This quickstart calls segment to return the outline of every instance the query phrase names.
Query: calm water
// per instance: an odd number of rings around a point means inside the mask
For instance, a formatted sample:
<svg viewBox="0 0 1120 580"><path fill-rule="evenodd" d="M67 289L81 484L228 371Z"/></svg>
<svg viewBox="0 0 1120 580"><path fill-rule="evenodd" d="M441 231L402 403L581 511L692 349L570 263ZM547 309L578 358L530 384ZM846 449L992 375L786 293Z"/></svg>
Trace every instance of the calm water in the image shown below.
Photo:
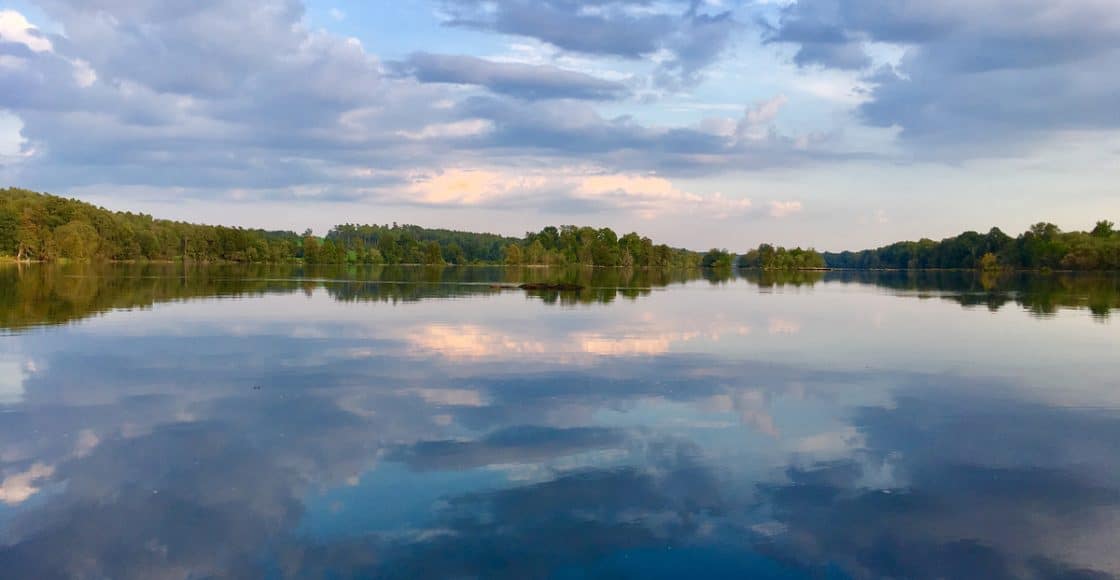
<svg viewBox="0 0 1120 580"><path fill-rule="evenodd" d="M1118 277L1021 276L981 278L964 273L755 276L484 269L412 269L308 270L120 266L111 268L2 268L0 277L0 578L417 577L1099 578L1120 575L1120 284ZM493 288L493 283L564 279L594 286L576 295Z"/></svg>

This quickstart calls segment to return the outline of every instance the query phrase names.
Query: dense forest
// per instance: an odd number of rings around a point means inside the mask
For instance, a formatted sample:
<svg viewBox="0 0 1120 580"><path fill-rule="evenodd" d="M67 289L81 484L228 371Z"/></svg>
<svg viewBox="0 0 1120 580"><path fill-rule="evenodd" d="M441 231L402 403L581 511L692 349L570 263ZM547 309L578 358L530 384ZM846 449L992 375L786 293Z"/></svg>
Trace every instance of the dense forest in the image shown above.
<svg viewBox="0 0 1120 580"><path fill-rule="evenodd" d="M350 253L349 260L365 263L410 264L468 264L559 265L574 264L649 268L694 267L699 263L699 254L665 245L656 245L648 238L631 232L620 237L611 229L572 226L547 227L538 232L528 232L521 238L439 229L427 229L411 225L364 225L347 224L337 226L328 233L325 243L332 243Z"/></svg>
<svg viewBox="0 0 1120 580"><path fill-rule="evenodd" d="M732 254L725 249L712 248L701 257L701 266L705 268L709 268L721 270L730 269L734 258Z"/></svg>
<svg viewBox="0 0 1120 580"><path fill-rule="evenodd" d="M853 269L1051 269L1076 270L1120 270L1120 235L1111 221L1099 221L1091 232L1062 232L1056 225L1049 223L1038 223L1022 234L1014 238L993 227L986 235L971 231L939 241L925 239L915 242L900 242L876 249L857 252L825 253L824 257L827 267Z"/></svg>
<svg viewBox="0 0 1120 580"><path fill-rule="evenodd" d="M110 211L80 201L13 188L0 189L0 253L21 260L53 261L61 258L77 261L110 260L163 260L184 259L200 261L227 261L246 262L284 261L297 255L301 244L299 236L291 232L274 232L215 226L205 226L153 218L149 215Z"/></svg>
<svg viewBox="0 0 1120 580"><path fill-rule="evenodd" d="M261 263L303 262L309 264L436 264L581 265L662 268L696 267L701 259L698 253L655 244L648 238L631 232L620 237L611 229L570 226L548 227L520 238L406 225L337 225L322 239L308 230L302 233L192 224L154 218L150 215L111 211L76 200L14 188L0 189L0 254L20 260L51 261L175 261Z"/></svg>
<svg viewBox="0 0 1120 580"><path fill-rule="evenodd" d="M192 224L128 212L113 212L81 201L15 188L0 189L0 255L23 261L164 261L333 264L429 264L584 265L632 268L694 268L730 269L734 263L743 269L788 270L825 268L858 269L977 269L993 271L1008 269L1120 270L1120 233L1110 221L1099 221L1091 232L1063 232L1052 223L1040 223L1014 238L993 227L986 235L971 231L939 241L922 239L859 252L819 253L811 249L774 247L766 243L737 257L722 248L703 253L669 247L633 233L620 236L610 229L564 225L526 233L522 238L406 225L338 225L322 238L313 234Z"/></svg>

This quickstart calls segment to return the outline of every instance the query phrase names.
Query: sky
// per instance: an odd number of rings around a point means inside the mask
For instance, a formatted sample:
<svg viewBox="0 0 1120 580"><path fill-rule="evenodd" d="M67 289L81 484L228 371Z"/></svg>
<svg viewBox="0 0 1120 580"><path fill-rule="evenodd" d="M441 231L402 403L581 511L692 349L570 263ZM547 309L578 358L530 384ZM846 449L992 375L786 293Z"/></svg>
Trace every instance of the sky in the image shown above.
<svg viewBox="0 0 1120 580"><path fill-rule="evenodd" d="M1113 0L400 0L199 0L0 0L0 183L70 196L115 209L208 223L325 233L336 223L406 223L517 235L555 224L606 226L692 249L721 247L740 252L764 242L837 250L870 247L901 239L937 238L997 226L1014 234L1041 220L1071 230L1120 216L1120 6Z"/></svg>

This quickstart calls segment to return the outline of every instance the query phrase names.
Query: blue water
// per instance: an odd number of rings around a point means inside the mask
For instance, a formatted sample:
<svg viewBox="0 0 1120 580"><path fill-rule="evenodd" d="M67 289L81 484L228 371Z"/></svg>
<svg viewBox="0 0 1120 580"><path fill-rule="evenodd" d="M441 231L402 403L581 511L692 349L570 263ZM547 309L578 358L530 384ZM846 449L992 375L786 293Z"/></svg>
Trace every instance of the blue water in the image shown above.
<svg viewBox="0 0 1120 580"><path fill-rule="evenodd" d="M490 287L522 273L417 275L407 270L337 275L225 271L185 275L31 270L0 276L0 569L2 578L415 577L1107 578L1120 574L1120 334L1116 279L923 280L832 275L776 283L746 276L629 280L626 292L605 285L576 297Z"/></svg>

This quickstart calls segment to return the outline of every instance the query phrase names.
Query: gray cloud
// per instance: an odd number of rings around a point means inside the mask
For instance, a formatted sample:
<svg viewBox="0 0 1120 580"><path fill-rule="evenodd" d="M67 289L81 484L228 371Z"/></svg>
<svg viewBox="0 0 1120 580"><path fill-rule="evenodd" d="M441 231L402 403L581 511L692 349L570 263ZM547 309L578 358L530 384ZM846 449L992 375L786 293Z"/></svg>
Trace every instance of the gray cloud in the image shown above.
<svg viewBox="0 0 1120 580"><path fill-rule="evenodd" d="M284 65L277 55L302 55L314 60L313 52L324 48L300 46L316 39L310 34L293 31L305 12L299 0L266 0L249 6L234 2L213 1L180 5L148 0L129 1L109 0L86 2L71 0L43 0L40 4L44 11L65 28L68 35L51 37L61 52L78 51L105 80L140 83L156 91L199 96L231 96L253 84L261 73ZM360 81L361 75L349 79L351 83Z"/></svg>
<svg viewBox="0 0 1120 580"><path fill-rule="evenodd" d="M591 155L604 166L625 171L664 171L679 174L704 174L735 167L739 169L800 163L823 153L816 150L796 147L795 138L778 134L769 127L770 120L754 120L749 109L737 119L719 119L730 124L730 130L722 132L705 130L701 127L656 128L644 125L627 116L606 118L587 102L563 101L528 103L496 97L480 96L462 100L458 107L460 116L490 119L494 125L494 131L478 144L516 155L527 154L587 159Z"/></svg>
<svg viewBox="0 0 1120 580"><path fill-rule="evenodd" d="M649 0L548 0L544 1L506 0L485 3L477 0L445 0L444 6L451 16L447 24L534 38L565 50L587 54L635 59L649 57L664 50L672 57L660 66L656 78L660 84L681 87L695 85L701 70L716 60L728 46L738 25L729 10L707 15L701 11L701 1L671 2L667 8Z"/></svg>
<svg viewBox="0 0 1120 580"><path fill-rule="evenodd" d="M897 68L885 67L867 76L873 87L859 113L871 126L900 126L904 140L930 148L969 154L990 149L993 144L1011 148L1033 137L1064 129L1112 129L1120 126L1114 103L1120 92L1120 81L1113 72L1120 62L1120 18L1113 3L1094 0L991 0L984 2L931 3L918 1L892 2L884 0L806 0L784 7L776 25L767 30L766 41L790 44L798 48L793 60L803 66L817 65L837 69L866 69L874 63L871 42L901 46L906 51Z"/></svg>
<svg viewBox="0 0 1120 580"><path fill-rule="evenodd" d="M668 46L674 57L659 68L657 79L664 86L676 86L680 88L688 88L700 82L701 71L712 63L716 61L733 40L733 34L740 28L729 10L710 15L699 12L699 1L693 1L674 37L670 41Z"/></svg>
<svg viewBox="0 0 1120 580"><path fill-rule="evenodd" d="M764 124L749 131L709 131L705 127L732 126L741 119L663 127L597 110L595 101L626 99L632 85L557 67L494 62L472 56L418 53L388 68L409 74L385 74L386 67L354 40L307 28L301 1L271 0L251 5L223 0L172 6L152 0L42 0L42 9L67 35L27 34L50 42L51 50L35 50L16 42L0 43L0 107L20 117L25 155L5 157L2 176L22 185L46 190L172 189L182 196L285 200L367 200L407 204L409 177L455 167L580 167L605 172L652 172L669 177L704 175L851 157L831 151L825 138L780 134ZM900 129L902 138L921 156L1001 155L1063 130L1108 130L1120 127L1114 104L1120 91L1120 21L1110 0L990 0L982 3L867 0L805 0L785 6L766 33L767 42L792 45L799 65L862 71L869 88L857 115L868 126ZM696 1L610 0L497 1L449 0L442 3L448 24L536 39L569 53L651 61L653 83L674 89L689 90L737 38L737 14ZM519 200L540 209L589 206L569 192L557 191L553 196ZM898 66L884 66L881 44L906 50ZM456 85L484 87L485 94Z"/></svg>
<svg viewBox="0 0 1120 580"><path fill-rule="evenodd" d="M476 85L485 87L495 92L530 100L558 98L601 100L612 100L624 97L630 92L624 84L573 71L566 70L551 66L496 62L470 56L437 54L417 52L398 65L400 69L424 82Z"/></svg>
<svg viewBox="0 0 1120 580"><path fill-rule="evenodd" d="M443 4L452 16L448 24L535 38L564 49L583 53L638 58L655 52L674 31L674 18L667 14L635 12L627 9L651 6L651 0L598 0L590 2L580 2L572 0L547 0L540 2L530 2L523 0L503 0L488 3L477 0L448 0Z"/></svg>
<svg viewBox="0 0 1120 580"><path fill-rule="evenodd" d="M593 166L596 172L704 173L796 163L803 157L789 139L777 136L748 143L732 134L712 134L697 127L653 128L626 117L604 118L590 101L625 98L630 88L624 84L561 68L493 62L473 57L419 53L393 66L411 74L384 74L383 65L356 41L306 28L298 1L276 0L252 6L224 0L170 7L157 2L45 0L42 10L69 33L49 36L51 50L37 50L12 42L1 48L13 66L0 67L0 83L13 89L0 93L0 106L20 117L26 155L4 171L22 185L62 193L72 188L129 187L120 193L174 189L180 196L286 200L372 200L407 204L409 175L428 174L450 167L551 167ZM667 12L651 3L600 2L583 11L561 1L547 8L603 22L601 42L625 33L631 20L673 22L673 31L655 34L652 42L614 50L615 55L646 55L663 49L672 54L659 73L665 83L695 77L728 43L735 24L728 13L705 14L695 6L675 5ZM523 202L562 206L584 203L565 190ZM456 83L489 88L491 95L467 94Z"/></svg>

